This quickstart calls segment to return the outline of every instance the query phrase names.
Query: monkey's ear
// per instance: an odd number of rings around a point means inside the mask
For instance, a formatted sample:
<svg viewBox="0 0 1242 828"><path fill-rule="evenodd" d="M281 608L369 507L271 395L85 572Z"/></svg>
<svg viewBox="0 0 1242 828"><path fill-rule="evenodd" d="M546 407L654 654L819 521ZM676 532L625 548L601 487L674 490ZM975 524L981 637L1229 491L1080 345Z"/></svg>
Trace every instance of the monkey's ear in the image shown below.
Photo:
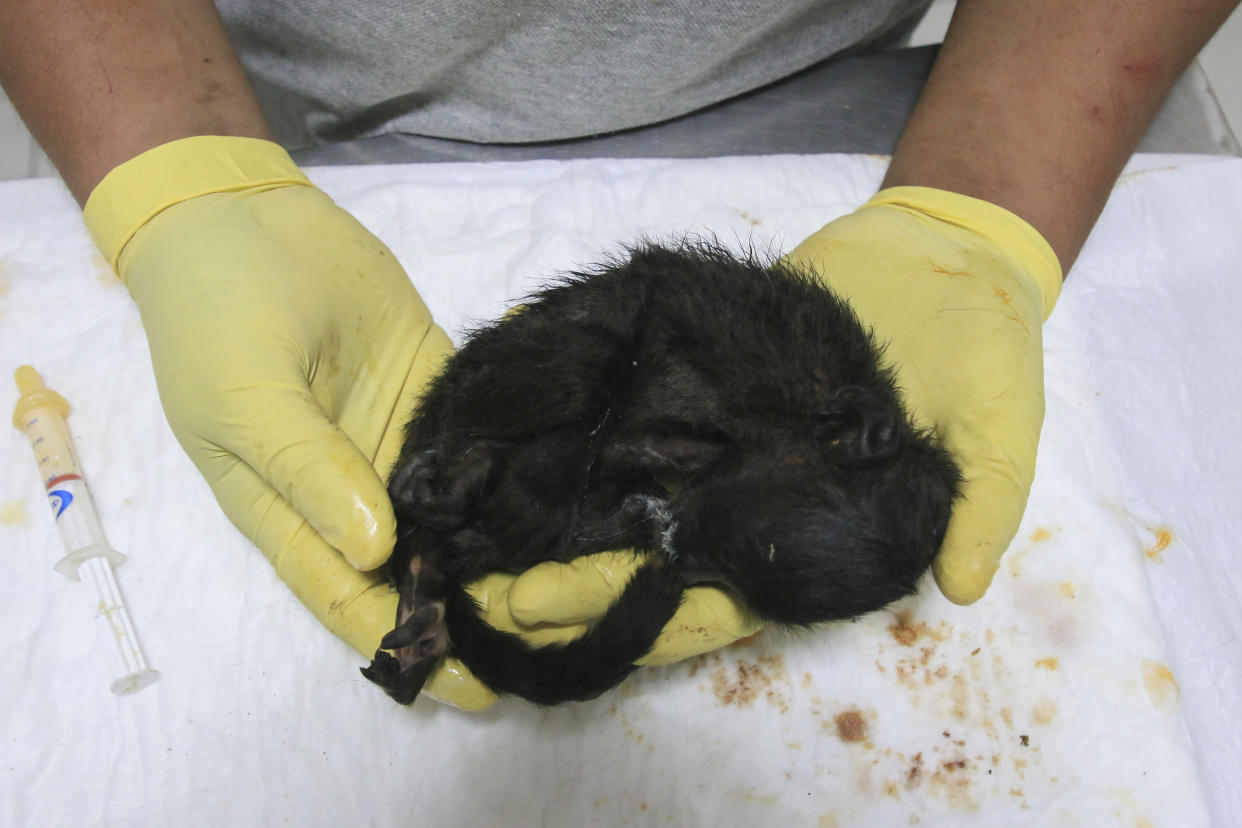
<svg viewBox="0 0 1242 828"><path fill-rule="evenodd" d="M859 386L845 386L832 395L827 405L815 414L813 427L820 444L833 459L846 466L865 466L889 458L897 452L900 442L900 411L895 401Z"/></svg>

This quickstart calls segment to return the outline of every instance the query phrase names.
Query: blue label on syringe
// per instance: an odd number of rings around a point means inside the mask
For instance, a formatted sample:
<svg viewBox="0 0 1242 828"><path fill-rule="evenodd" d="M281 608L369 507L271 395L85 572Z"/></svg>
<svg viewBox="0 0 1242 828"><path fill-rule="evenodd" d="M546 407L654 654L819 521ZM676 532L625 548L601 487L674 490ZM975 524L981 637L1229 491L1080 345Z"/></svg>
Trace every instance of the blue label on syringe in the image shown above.
<svg viewBox="0 0 1242 828"><path fill-rule="evenodd" d="M73 493L64 489L53 489L52 487L72 481L82 481L82 477L74 473L55 477L47 481L46 486L50 503L54 516L58 520L64 511L74 500Z"/></svg>
<svg viewBox="0 0 1242 828"><path fill-rule="evenodd" d="M62 490L53 490L49 495L49 499L55 518L59 519L60 516L73 500L73 496L70 492Z"/></svg>

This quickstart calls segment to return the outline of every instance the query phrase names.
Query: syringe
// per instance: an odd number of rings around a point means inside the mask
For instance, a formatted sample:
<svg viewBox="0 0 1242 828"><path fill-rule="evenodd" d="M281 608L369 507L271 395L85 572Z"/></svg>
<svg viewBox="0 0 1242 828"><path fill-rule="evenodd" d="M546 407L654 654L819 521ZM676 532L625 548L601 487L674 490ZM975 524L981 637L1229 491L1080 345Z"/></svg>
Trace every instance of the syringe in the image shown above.
<svg viewBox="0 0 1242 828"><path fill-rule="evenodd" d="M132 693L154 682L160 674L147 665L113 572L113 567L125 561L125 556L108 546L74 449L65 419L71 409L62 396L45 386L38 372L28 364L17 368L15 377L20 395L13 416L14 425L26 434L34 452L41 478L45 485L54 517L67 554L55 566L56 571L72 579L86 581L94 589L98 616L104 621L115 679L110 688L114 694Z"/></svg>

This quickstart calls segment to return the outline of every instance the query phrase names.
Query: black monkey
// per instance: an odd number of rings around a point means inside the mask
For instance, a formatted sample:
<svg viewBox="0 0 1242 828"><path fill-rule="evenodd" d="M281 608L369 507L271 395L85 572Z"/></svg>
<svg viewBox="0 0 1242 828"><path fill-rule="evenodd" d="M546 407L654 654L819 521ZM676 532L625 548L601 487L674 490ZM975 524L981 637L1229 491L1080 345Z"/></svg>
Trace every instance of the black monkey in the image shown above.
<svg viewBox="0 0 1242 828"><path fill-rule="evenodd" d="M741 260L712 243L684 243L673 249L647 243L601 269L566 277L499 322L476 331L424 394L389 482L399 533L389 572L401 596L396 626L363 673L403 704L414 700L435 663L447 653L458 657L489 687L543 704L595 697L628 675L674 613L687 584L709 582L733 589L760 618L794 626L857 617L913 591L939 548L960 476L949 454L912 426L875 343L847 305L813 278L784 265ZM492 570L521 571L537 563L629 547L646 559L607 614L578 641L536 649L483 623L462 585Z"/></svg>

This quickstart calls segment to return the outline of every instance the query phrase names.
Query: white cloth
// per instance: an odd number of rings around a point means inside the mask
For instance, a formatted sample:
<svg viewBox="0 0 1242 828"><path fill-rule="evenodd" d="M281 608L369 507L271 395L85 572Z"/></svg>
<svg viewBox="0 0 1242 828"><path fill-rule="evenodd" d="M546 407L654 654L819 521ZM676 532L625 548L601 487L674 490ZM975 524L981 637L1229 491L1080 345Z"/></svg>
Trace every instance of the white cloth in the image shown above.
<svg viewBox="0 0 1242 828"><path fill-rule="evenodd" d="M948 605L930 583L892 611L798 635L769 631L751 643L681 665L645 671L597 701L547 710L508 700L479 715L424 702L401 709L357 673L364 660L322 629L283 587L264 558L229 525L162 419L137 310L91 246L72 200L50 180L0 184L0 353L6 373L28 361L73 405L70 426L112 545L131 558L116 572L159 682L129 697L112 697L103 637L85 589L51 570L62 553L25 438L13 428L0 429L0 660L0 825L822 825L1228 825L1242 820L1241 620L1235 534L1242 526L1238 308L1242 306L1242 159L1148 157L1122 179L1045 329L1048 406L1036 481L1024 524L985 600L967 609ZM862 203L879 183L883 158L818 156L312 169L311 177L390 244L441 322L456 336L473 320L489 319L555 270L597 261L624 240L707 230L728 242L787 250L820 225ZM11 411L17 392L9 379L0 384L0 411Z"/></svg>

